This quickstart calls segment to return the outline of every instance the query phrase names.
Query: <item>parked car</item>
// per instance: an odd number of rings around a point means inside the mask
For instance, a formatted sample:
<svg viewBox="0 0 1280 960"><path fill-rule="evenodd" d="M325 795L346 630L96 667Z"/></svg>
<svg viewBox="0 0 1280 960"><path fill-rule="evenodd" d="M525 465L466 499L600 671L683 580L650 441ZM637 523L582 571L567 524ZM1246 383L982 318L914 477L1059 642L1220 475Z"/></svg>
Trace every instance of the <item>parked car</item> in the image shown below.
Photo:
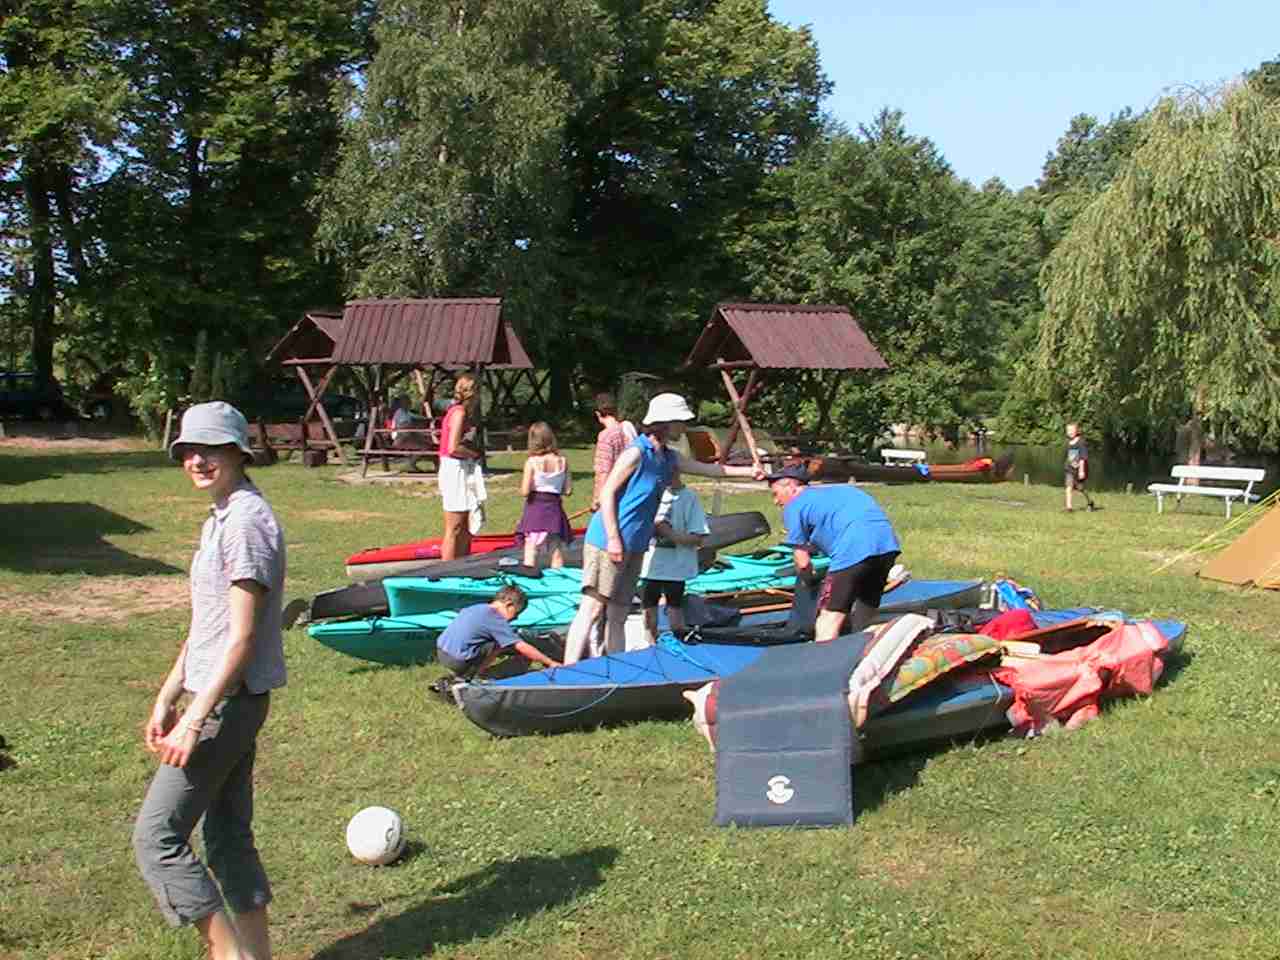
<svg viewBox="0 0 1280 960"><path fill-rule="evenodd" d="M48 421L59 419L78 419L79 415L66 401L60 384L54 379L41 381L33 371L0 371L0 417L10 417Z"/></svg>

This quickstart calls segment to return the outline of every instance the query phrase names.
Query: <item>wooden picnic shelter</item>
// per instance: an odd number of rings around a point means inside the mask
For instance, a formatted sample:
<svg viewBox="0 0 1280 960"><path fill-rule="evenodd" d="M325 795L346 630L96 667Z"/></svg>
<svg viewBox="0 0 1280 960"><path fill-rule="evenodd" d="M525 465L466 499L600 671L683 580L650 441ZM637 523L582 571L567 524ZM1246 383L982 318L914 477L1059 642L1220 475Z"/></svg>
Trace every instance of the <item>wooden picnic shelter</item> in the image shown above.
<svg viewBox="0 0 1280 960"><path fill-rule="evenodd" d="M344 322L344 315L339 311L310 310L275 345L265 358L267 367L275 365L292 369L296 372L308 398L308 406L298 424L271 424L261 422L251 425L254 443L269 451L276 449L300 449L305 453L310 448L334 450L339 461L345 465L346 460L337 431L322 402L323 396L339 366L333 360L334 347L341 334ZM312 414L319 418L320 436L313 426Z"/></svg>
<svg viewBox="0 0 1280 960"><path fill-rule="evenodd" d="M718 303L684 363L684 368L718 370L735 414L726 440L717 453L721 463L727 458L740 431L752 451L757 446L747 413L749 402L764 389L767 377L786 372L789 376L800 375L808 385L820 413L815 436L823 435L841 378L850 371L885 369L889 367L846 307L835 305Z"/></svg>
<svg viewBox="0 0 1280 960"><path fill-rule="evenodd" d="M517 380L528 373L537 389L529 357L510 324L501 319L501 298L357 299L346 304L331 359L335 365L362 368L369 391L369 416L362 456L362 476L367 470L370 459L381 458L386 469L388 457L415 459L438 457L439 434L433 423L425 427L392 430L382 425L391 389L411 375L428 403L438 381L452 378L461 370L473 371L489 388L499 410L511 405Z"/></svg>

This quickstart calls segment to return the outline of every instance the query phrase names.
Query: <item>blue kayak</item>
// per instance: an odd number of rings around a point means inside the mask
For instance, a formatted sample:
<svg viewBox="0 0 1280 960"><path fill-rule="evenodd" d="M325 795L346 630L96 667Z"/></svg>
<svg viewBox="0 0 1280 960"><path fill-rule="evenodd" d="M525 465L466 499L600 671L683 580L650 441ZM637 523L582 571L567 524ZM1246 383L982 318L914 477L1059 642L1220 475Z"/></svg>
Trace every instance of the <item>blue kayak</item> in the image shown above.
<svg viewBox="0 0 1280 960"><path fill-rule="evenodd" d="M501 736L556 733L648 719L688 717L689 706L682 693L743 669L756 661L767 647L752 644L682 643L671 638L656 647L586 660L572 666L536 671L500 680L455 684L454 697L470 720L489 732ZM863 732L865 750L872 754L976 733L1005 723L1004 712L1012 701L1012 690L980 672L965 671L958 677L946 677L905 698L886 711L869 719ZM1034 612L1037 627L1056 626L1082 617L1123 619L1123 614L1086 608ZM1180 621L1154 620L1176 652L1188 627Z"/></svg>

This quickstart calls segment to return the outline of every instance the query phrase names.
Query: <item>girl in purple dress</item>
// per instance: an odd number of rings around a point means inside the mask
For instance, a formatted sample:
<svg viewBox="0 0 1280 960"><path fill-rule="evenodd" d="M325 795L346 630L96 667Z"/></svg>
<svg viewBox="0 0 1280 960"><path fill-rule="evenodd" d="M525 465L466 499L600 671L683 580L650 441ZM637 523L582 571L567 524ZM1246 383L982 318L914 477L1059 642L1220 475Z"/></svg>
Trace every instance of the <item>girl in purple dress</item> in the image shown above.
<svg viewBox="0 0 1280 960"><path fill-rule="evenodd" d="M564 565L563 547L572 539L570 524L563 507L563 498L572 493L572 480L566 458L559 453L555 434L546 422L537 422L530 426L528 434L528 457L524 466L520 492L525 498L525 508L516 529L516 542L523 544L523 562L526 566L539 567L544 552L550 552L550 567L558 568Z"/></svg>

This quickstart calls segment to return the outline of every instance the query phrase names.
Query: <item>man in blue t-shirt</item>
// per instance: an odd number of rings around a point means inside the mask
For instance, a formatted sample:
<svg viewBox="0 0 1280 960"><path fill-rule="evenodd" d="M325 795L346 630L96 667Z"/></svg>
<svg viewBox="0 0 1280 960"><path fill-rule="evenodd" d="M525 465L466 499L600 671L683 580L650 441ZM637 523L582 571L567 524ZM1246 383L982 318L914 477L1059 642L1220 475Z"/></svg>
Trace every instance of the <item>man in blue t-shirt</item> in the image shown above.
<svg viewBox="0 0 1280 960"><path fill-rule="evenodd" d="M809 487L807 470L802 466L789 466L767 477L775 504L782 509L787 534L785 543L793 547L798 578L813 584L816 580L811 561L811 547L830 557L828 572L820 590L815 635L816 642L831 641L843 631L856 632L865 628L876 615L887 579L901 548L888 517L876 501L865 492L847 484Z"/></svg>
<svg viewBox="0 0 1280 960"><path fill-rule="evenodd" d="M763 478L764 473L754 453L752 466L732 466L694 461L669 448L668 443L679 439L694 415L682 395L662 392L651 399L643 422L645 430L617 458L600 492L600 510L592 517L584 540L582 598L566 639L565 664L572 664L588 654L588 640L594 623L604 614L604 650L608 653L621 653L625 645L624 623L634 597L642 560L654 537L655 520L661 497L676 466L684 473L717 477L729 476Z"/></svg>
<svg viewBox="0 0 1280 960"><path fill-rule="evenodd" d="M436 646L436 660L453 674L437 683L436 692L446 692L453 679L471 679L489 667L502 651L511 649L528 659L548 667L556 667L561 665L518 636L510 624L527 606L527 597L519 587L509 585L500 589L492 601L468 606L461 611L439 637Z"/></svg>

